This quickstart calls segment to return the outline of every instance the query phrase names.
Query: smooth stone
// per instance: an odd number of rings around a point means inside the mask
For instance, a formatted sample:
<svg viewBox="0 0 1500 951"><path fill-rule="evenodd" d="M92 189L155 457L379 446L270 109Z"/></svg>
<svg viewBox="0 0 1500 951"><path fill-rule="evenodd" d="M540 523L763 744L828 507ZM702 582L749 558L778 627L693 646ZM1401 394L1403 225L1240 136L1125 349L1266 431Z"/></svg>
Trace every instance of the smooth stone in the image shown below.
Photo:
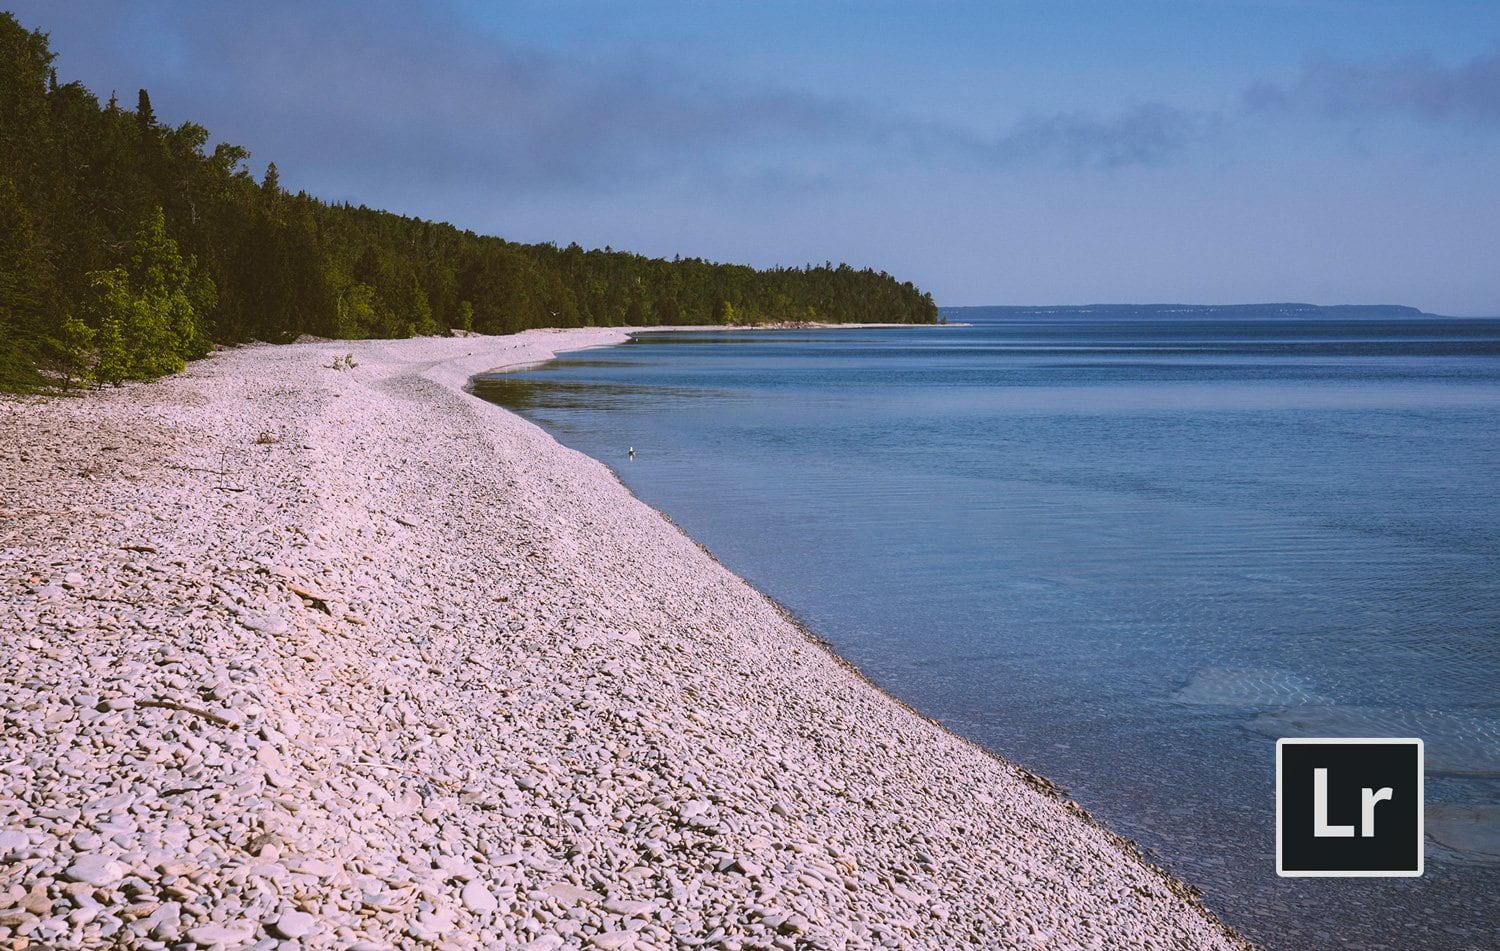
<svg viewBox="0 0 1500 951"><path fill-rule="evenodd" d="M488 888L478 880L471 880L463 888L461 892L461 899L464 905L472 912L476 914L487 914L498 910L498 902Z"/></svg>
<svg viewBox="0 0 1500 951"><path fill-rule="evenodd" d="M587 901L599 901L603 897L596 892L568 883L564 882L551 885L544 889L545 893L551 897L567 903L578 904Z"/></svg>
<svg viewBox="0 0 1500 951"><path fill-rule="evenodd" d="M255 924L247 922L237 922L230 924L212 923L195 927L187 932L189 938L200 946L209 947L218 945L241 944L248 942L254 935L257 929Z"/></svg>
<svg viewBox="0 0 1500 951"><path fill-rule="evenodd" d="M341 871L341 866L329 861L313 858L306 858L290 866L293 872L311 875L321 878L330 878L337 874Z"/></svg>
<svg viewBox="0 0 1500 951"><path fill-rule="evenodd" d="M105 887L116 883L131 871L130 867L107 856L94 854L80 857L63 872L64 877L71 881L87 883L96 887Z"/></svg>
<svg viewBox="0 0 1500 951"><path fill-rule="evenodd" d="M271 615L244 614L238 619L245 628L272 635L282 635L291 632L291 624L279 616Z"/></svg>
<svg viewBox="0 0 1500 951"><path fill-rule="evenodd" d="M292 940L302 938L311 932L316 926L316 918L309 913L293 910L283 914L270 925L270 929L281 938Z"/></svg>

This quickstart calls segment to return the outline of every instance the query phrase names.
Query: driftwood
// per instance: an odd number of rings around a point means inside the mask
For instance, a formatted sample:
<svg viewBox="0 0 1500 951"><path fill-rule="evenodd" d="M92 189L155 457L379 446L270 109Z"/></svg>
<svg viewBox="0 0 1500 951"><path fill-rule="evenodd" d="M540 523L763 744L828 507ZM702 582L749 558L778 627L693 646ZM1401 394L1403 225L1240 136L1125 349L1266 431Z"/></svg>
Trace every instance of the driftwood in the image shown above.
<svg viewBox="0 0 1500 951"><path fill-rule="evenodd" d="M187 713L224 727L232 729L238 729L240 725L237 721L232 720L214 712L168 700L147 700L137 702L136 706L140 708L158 708Z"/></svg>

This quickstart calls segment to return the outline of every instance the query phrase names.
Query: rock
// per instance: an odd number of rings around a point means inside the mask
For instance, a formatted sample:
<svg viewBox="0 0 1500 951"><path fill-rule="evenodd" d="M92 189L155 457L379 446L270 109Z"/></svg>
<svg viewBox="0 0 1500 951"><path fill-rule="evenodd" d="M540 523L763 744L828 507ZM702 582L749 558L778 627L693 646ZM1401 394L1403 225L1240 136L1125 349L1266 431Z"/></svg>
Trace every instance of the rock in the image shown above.
<svg viewBox="0 0 1500 951"><path fill-rule="evenodd" d="M268 926L272 933L284 939L293 940L299 939L309 934L316 926L316 918L311 914L300 911L292 910L284 913Z"/></svg>
<svg viewBox="0 0 1500 951"><path fill-rule="evenodd" d="M137 795L133 793L121 793L92 801L85 809L85 813L96 814L112 814L127 811L137 800ZM133 705L133 701L107 701L111 703L127 702ZM123 706L115 709L125 709Z"/></svg>
<svg viewBox="0 0 1500 951"><path fill-rule="evenodd" d="M636 933L629 931L607 931L592 936L590 940L590 946L607 950L624 948L635 943L637 937Z"/></svg>
<svg viewBox="0 0 1500 951"><path fill-rule="evenodd" d="M805 932L809 926L807 921L799 915L794 914L790 915L777 926L777 932L783 935L795 935Z"/></svg>
<svg viewBox="0 0 1500 951"><path fill-rule="evenodd" d="M175 941L181 933L181 904L172 900L161 904L147 919L147 923L150 927L149 933L152 938L159 941Z"/></svg>
<svg viewBox="0 0 1500 951"><path fill-rule="evenodd" d="M481 915L492 913L498 909L498 902L487 886L482 882L476 879L468 882L461 891L461 899L463 903L471 912Z"/></svg>
<svg viewBox="0 0 1500 951"><path fill-rule="evenodd" d="M289 633L292 628L290 623L283 618L275 615L247 614L240 615L239 622L246 628L275 636L283 635Z"/></svg>
<svg viewBox="0 0 1500 951"><path fill-rule="evenodd" d="M613 899L604 903L602 907L607 911L625 917L636 917L649 919L656 908L655 902L617 899Z"/></svg>
<svg viewBox="0 0 1500 951"><path fill-rule="evenodd" d="M275 747L268 744L257 748L255 756L257 762L264 768L267 781L273 786L279 788L288 788L295 785L295 780L286 772L284 761Z"/></svg>
<svg viewBox="0 0 1500 951"><path fill-rule="evenodd" d="M599 902L603 897L596 892L566 882L562 882L547 887L543 891L551 897L566 904L581 904L585 902Z"/></svg>
<svg viewBox="0 0 1500 951"><path fill-rule="evenodd" d="M189 929L187 933L189 939L203 947L212 947L226 945L239 945L249 942L258 930L254 923L241 921L229 923L210 923Z"/></svg>
<svg viewBox="0 0 1500 951"><path fill-rule="evenodd" d="M49 895L45 885L39 883L21 900L20 907L34 916L40 916L49 914L53 905L53 901Z"/></svg>
<svg viewBox="0 0 1500 951"><path fill-rule="evenodd" d="M419 913L416 922L409 927L409 933L421 940L434 942L453 930L455 926L453 919L443 912L431 911Z"/></svg>
<svg viewBox="0 0 1500 951"><path fill-rule="evenodd" d="M130 867L108 856L99 854L88 854L80 857L63 872L63 876L70 881L87 883L96 887L107 887L117 882L131 871Z"/></svg>
<svg viewBox="0 0 1500 951"><path fill-rule="evenodd" d="M0 834L0 856L12 852L20 851L29 847L30 841L26 833L18 830L2 830Z"/></svg>
<svg viewBox="0 0 1500 951"><path fill-rule="evenodd" d="M305 858L295 862L287 862L288 866L293 872L311 875L321 878L330 878L337 874L341 871L341 866L332 862L315 858Z"/></svg>

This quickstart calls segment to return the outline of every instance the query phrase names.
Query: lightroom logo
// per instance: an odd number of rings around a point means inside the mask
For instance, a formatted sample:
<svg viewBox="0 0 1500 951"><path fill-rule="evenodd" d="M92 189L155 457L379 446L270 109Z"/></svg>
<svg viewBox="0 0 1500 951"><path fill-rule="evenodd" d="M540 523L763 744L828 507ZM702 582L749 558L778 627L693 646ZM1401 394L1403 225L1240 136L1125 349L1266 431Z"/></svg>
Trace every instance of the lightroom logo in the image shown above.
<svg viewBox="0 0 1500 951"><path fill-rule="evenodd" d="M1423 744L1419 738L1284 738L1277 741L1277 874L1286 877L1415 877L1423 874Z"/></svg>

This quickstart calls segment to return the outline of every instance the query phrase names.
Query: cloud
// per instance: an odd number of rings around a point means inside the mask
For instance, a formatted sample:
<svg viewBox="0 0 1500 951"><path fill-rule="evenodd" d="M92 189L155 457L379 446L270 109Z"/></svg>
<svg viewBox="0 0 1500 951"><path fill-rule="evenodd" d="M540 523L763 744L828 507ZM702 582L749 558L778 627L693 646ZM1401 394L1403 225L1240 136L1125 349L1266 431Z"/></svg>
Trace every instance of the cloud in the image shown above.
<svg viewBox="0 0 1500 951"><path fill-rule="evenodd" d="M310 4L273 0L254 7L184 3L114 8L109 30L91 21L100 11L38 13L89 44L79 51L114 85L151 87L157 111L165 118L199 120L218 136L250 146L258 162L275 160L289 184L325 171L348 183L347 195L388 194L406 179L428 185L488 182L495 191L542 188L596 192L619 185L691 180L710 188L775 180L826 188L854 169L925 164L999 166L1034 164L1112 168L1169 161L1200 136L1207 122L1166 104L1145 104L1117 115L1035 112L1009 128L984 130L886 111L818 89L742 88L684 74L668 65L623 53L607 63L524 47L496 29L478 33L451 6L382 2Z"/></svg>
<svg viewBox="0 0 1500 951"><path fill-rule="evenodd" d="M1429 122L1454 122L1486 127L1500 125L1500 56L1500 51L1448 68L1426 55L1397 60L1340 61L1325 58L1309 61L1295 81L1282 85L1261 81L1247 85L1238 103L1216 110L1191 111L1162 102L1146 102L1114 115L1074 112L1029 115L988 141L952 130L933 133L947 136L957 148L997 166L1042 162L1063 166L1108 168L1161 165L1184 158L1195 147L1233 129L1243 118L1310 115L1326 121L1377 122L1406 117Z"/></svg>
<svg viewBox="0 0 1500 951"><path fill-rule="evenodd" d="M1450 120L1495 125L1500 124L1500 52L1477 57L1457 66L1441 66L1429 55L1402 59L1343 62L1325 58L1309 60L1296 80L1283 86L1261 81L1247 88L1242 104L1249 112L1306 114L1326 119L1408 117L1431 122Z"/></svg>
<svg viewBox="0 0 1500 951"><path fill-rule="evenodd" d="M1324 119L1367 122L1399 115L1493 125L1500 120L1500 53L1447 68L1428 58L1374 62L1313 61L1290 83L1257 82L1219 109L1189 110L1165 101L1148 101L1115 111L1032 111L1010 125L988 125L978 112L958 122L882 110L858 97L817 88L748 87L696 76L624 47L606 61L527 47L494 25L477 30L458 6L377 1L312 3L271 0L252 7L181 1L156 5L40 5L33 19L70 25L57 44L66 53L78 38L78 55L108 87L150 86L158 114L177 121L189 118L279 164L287 184L302 182L327 197L391 203L391 196L417 189L512 196L534 192L606 193L622 186L765 192L768 181L810 189L846 187L864 171L930 167L968 169L1153 167L1186 161L1251 123L1307 114Z"/></svg>
<svg viewBox="0 0 1500 951"><path fill-rule="evenodd" d="M1163 103L1147 103L1115 116L1102 118L1081 112L1028 116L996 139L987 150L992 160L1003 163L1045 158L1068 165L1113 168L1135 165L1157 165L1177 157L1209 131L1215 123L1213 117L1189 112Z"/></svg>
<svg viewBox="0 0 1500 951"><path fill-rule="evenodd" d="M817 141L838 135L849 119L839 105L783 91L726 92L698 87L647 63L607 64L580 62L518 46L502 37L469 35L450 24L398 8L383 16L339 17L320 7L300 12L296 32L254 21L234 30L223 30L222 13L192 32L212 44L200 50L199 70L217 67L235 78L224 94L254 97L254 113L269 138L282 115L306 127L295 148L317 162L341 160L352 154L421 170L427 176L488 179L507 187L594 185L643 176L686 157L699 162L730 152L739 144L793 137Z"/></svg>
<svg viewBox="0 0 1500 951"><path fill-rule="evenodd" d="M377 183L385 194L404 177L422 183L492 183L495 189L590 189L676 177L686 168L719 172L758 152L756 166L796 165L796 156L849 143L863 121L854 107L830 97L793 90L724 88L625 52L608 63L526 47L496 29L479 32L450 6L385 2L302 3L272 0L254 7L177 2L148 7L40 10L24 19L58 31L53 45L86 70L101 97L117 86L129 103L136 85L150 87L158 114L170 122L191 118L225 139L249 146L260 163L275 160L289 183L311 170L335 170L354 195Z"/></svg>

